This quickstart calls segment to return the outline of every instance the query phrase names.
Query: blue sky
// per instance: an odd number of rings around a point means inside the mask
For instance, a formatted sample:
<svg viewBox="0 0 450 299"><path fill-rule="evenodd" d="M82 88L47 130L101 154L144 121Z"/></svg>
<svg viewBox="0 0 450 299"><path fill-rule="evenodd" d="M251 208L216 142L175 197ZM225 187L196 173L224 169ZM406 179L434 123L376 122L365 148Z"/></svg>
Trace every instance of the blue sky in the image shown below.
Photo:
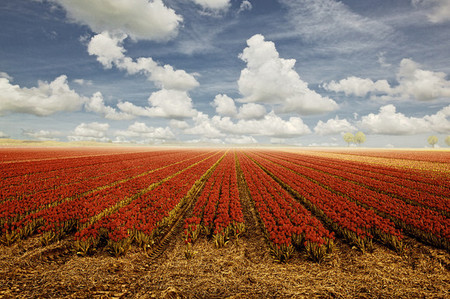
<svg viewBox="0 0 450 299"><path fill-rule="evenodd" d="M21 139L73 141L86 140L143 143L286 144L306 146L346 146L341 136L347 132L363 131L367 135L366 147L427 147L427 136L437 135L440 147L446 147L444 140L450 131L450 0L353 1L313 0L127 0L3 0L0 5L0 137Z"/></svg>

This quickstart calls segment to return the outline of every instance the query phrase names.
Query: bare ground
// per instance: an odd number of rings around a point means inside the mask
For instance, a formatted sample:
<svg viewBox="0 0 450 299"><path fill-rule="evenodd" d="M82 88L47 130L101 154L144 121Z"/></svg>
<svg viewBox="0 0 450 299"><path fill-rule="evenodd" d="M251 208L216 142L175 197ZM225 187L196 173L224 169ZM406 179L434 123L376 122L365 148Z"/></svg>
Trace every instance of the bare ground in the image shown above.
<svg viewBox="0 0 450 299"><path fill-rule="evenodd" d="M296 253L287 264L278 264L271 258L264 240L254 231L249 231L238 240L234 240L223 249L216 249L211 241L201 238L194 246L195 256L189 260L184 257L185 246L179 233L157 259L150 259L141 249L133 247L125 256L117 258L109 256L106 252L100 251L89 257L79 257L72 251L69 238L42 248L37 236L8 247L0 247L0 297L9 298L177 298L269 298L274 297L287 298L450 298L450 258L447 252L429 247L411 240L406 254L402 256L376 244L374 253L362 253L338 241L334 253L320 264L309 261L303 253Z"/></svg>

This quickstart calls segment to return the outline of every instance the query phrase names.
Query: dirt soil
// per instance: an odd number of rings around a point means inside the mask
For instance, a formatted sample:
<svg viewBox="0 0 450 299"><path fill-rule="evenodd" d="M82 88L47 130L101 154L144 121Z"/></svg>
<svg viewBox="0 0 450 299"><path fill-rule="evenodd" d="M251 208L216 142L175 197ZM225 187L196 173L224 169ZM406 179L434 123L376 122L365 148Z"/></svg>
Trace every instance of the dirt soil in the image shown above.
<svg viewBox="0 0 450 299"><path fill-rule="evenodd" d="M134 247L123 257L112 257L102 250L89 257L79 257L72 250L70 237L57 243L42 247L37 236L8 247L0 246L0 297L5 298L228 298L410 298L450 298L450 258L447 252L409 240L409 249L403 256L377 244L373 253L363 253L338 241L334 252L323 262L319 264L308 260L305 254L296 252L288 263L280 264L273 261L266 244L257 229L251 228L248 232L238 240L229 243L225 248L217 249L212 242L202 238L194 245L195 255L189 260L184 257L185 248L180 231L161 255L153 259L147 256L142 249Z"/></svg>

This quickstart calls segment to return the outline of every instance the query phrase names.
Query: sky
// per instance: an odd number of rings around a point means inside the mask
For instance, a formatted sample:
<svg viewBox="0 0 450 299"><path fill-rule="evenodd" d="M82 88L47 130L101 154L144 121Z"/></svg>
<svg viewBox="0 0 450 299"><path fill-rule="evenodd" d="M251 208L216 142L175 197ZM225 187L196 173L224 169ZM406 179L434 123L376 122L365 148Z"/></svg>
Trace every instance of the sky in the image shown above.
<svg viewBox="0 0 450 299"><path fill-rule="evenodd" d="M89 141L148 144L202 144L328 146L347 146L342 134L362 131L366 136L365 147L399 148L406 147L430 147L426 138L435 134L439 140L437 146L446 147L445 139L450 133L450 0L344 0L95 0L1 0L0 8L0 137L31 140Z"/></svg>

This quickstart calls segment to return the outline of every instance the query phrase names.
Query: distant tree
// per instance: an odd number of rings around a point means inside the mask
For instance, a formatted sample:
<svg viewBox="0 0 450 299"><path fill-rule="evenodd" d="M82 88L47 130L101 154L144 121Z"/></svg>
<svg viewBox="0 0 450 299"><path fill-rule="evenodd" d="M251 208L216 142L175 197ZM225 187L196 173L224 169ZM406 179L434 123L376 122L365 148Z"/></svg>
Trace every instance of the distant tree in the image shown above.
<svg viewBox="0 0 450 299"><path fill-rule="evenodd" d="M355 137L352 133L348 132L344 134L343 137L344 141L348 143L348 146L350 146L350 143L354 142L354 137Z"/></svg>
<svg viewBox="0 0 450 299"><path fill-rule="evenodd" d="M450 145L450 135L448 135L445 140L446 143L449 147Z"/></svg>
<svg viewBox="0 0 450 299"><path fill-rule="evenodd" d="M427 140L430 145L432 145L433 149L435 147L435 143L436 145L438 141L438 137L434 135L433 135L429 137L428 138Z"/></svg>
<svg viewBox="0 0 450 299"><path fill-rule="evenodd" d="M365 142L366 141L366 137L364 133L360 131L356 133L354 139L355 143L357 143L359 145Z"/></svg>

